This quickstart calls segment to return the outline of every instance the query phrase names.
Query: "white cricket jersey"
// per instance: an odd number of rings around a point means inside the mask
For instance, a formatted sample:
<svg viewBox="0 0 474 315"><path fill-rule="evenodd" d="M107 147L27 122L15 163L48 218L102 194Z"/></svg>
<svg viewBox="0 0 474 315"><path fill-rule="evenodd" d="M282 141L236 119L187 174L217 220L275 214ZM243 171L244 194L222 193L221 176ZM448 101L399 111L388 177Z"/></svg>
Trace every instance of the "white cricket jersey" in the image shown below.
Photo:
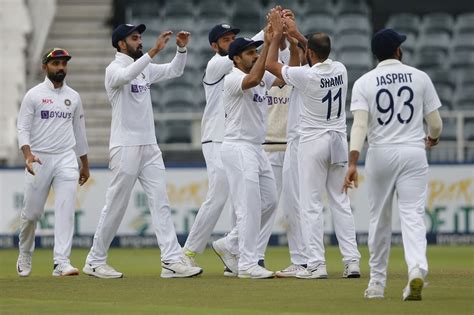
<svg viewBox="0 0 474 315"><path fill-rule="evenodd" d="M223 142L225 113L223 104L222 103L222 92L224 84L224 77L233 70L233 61L226 56L222 56L216 53L210 60L207 65L203 79L203 83L206 100L206 106L203 115L201 125L201 141L206 142L210 141L217 142Z"/></svg>
<svg viewBox="0 0 474 315"><path fill-rule="evenodd" d="M226 76L224 80L223 101L225 108L225 126L224 141L243 141L255 144L262 144L265 138L268 103L266 95L268 90L275 80L275 76L268 72L265 73L260 84L250 89L242 90L242 83L244 78L247 74L235 67L234 67L231 73Z"/></svg>
<svg viewBox="0 0 474 315"><path fill-rule="evenodd" d="M84 112L80 96L77 92L68 86L64 80L62 88L55 89L53 83L46 77L44 81L29 90L22 101L18 117L17 124L19 146L20 150L24 145L29 145L32 151L48 153L63 153L73 148L76 152L77 156L82 156L88 153L88 145L86 137L85 126Z"/></svg>
<svg viewBox="0 0 474 315"><path fill-rule="evenodd" d="M232 71L233 67L233 61L227 56L222 56L216 53L208 62L203 79L203 83L206 100L206 104L201 123L201 142L222 142L224 135L224 127L225 115L224 106L222 103L222 94L224 82L224 77ZM288 49L280 52L282 61L283 60L289 61L289 50ZM255 41L263 40L264 32L261 31L251 38Z"/></svg>
<svg viewBox="0 0 474 315"><path fill-rule="evenodd" d="M299 140L300 132L301 117L302 99L300 91L294 88L293 88L290 95L289 106L288 111L287 134L287 140L288 142L296 140ZM310 68L308 64L302 67Z"/></svg>
<svg viewBox="0 0 474 315"><path fill-rule="evenodd" d="M341 63L327 59L324 62L315 64L311 67L307 66L291 67L285 65L282 69L282 74L283 78L287 84L293 85L300 94L302 99L302 104L300 122L300 141L303 142L314 140L329 131L334 131L346 133L346 126L345 103L348 83L346 67Z"/></svg>
<svg viewBox="0 0 474 315"><path fill-rule="evenodd" d="M284 151L286 148L287 136L288 108L290 97L293 87L288 85L284 85L282 86L274 86L269 89L267 93L268 107L268 113L266 127L265 145L264 148L266 152L277 151Z"/></svg>
<svg viewBox="0 0 474 315"><path fill-rule="evenodd" d="M404 145L424 147L425 132L423 126L423 118L441 106L441 103L429 76L424 72L404 64L395 59L389 59L379 63L376 68L364 75L356 81L353 87L351 105L351 111L361 110L368 111L369 115L368 128L368 142L370 146Z"/></svg>
<svg viewBox="0 0 474 315"><path fill-rule="evenodd" d="M151 84L181 76L184 70L187 54L178 52L174 58L170 63L162 64L152 64L152 59L147 53L135 61L127 55L117 51L115 58L106 69L105 78L105 86L112 108L112 114L111 133L109 149L119 146L131 146L153 144L157 144L154 123L154 117L151 100L150 90Z"/></svg>

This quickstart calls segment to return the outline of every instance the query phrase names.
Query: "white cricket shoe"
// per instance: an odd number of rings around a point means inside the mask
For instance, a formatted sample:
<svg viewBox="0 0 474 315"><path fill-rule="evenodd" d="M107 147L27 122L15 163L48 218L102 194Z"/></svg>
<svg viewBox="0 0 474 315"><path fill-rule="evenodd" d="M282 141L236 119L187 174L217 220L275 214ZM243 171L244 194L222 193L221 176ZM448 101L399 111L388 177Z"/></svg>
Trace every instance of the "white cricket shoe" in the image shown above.
<svg viewBox="0 0 474 315"><path fill-rule="evenodd" d="M84 273L98 278L107 279L122 278L123 274L117 271L112 267L106 264L101 265L94 267L92 267L92 265L86 263L86 264L83 268Z"/></svg>
<svg viewBox="0 0 474 315"><path fill-rule="evenodd" d="M301 265L295 264L291 264L291 265L284 269L280 271L277 271L275 274L277 278L283 278L296 277L297 273L306 269L306 268Z"/></svg>
<svg viewBox="0 0 474 315"><path fill-rule="evenodd" d="M52 276L74 276L79 275L79 270L71 265L70 263L61 263L59 264L55 264L54 267L52 274Z"/></svg>
<svg viewBox="0 0 474 315"><path fill-rule="evenodd" d="M346 264L345 265L344 271L343 274L343 278L360 278L360 271L359 262L355 260L353 260Z"/></svg>
<svg viewBox="0 0 474 315"><path fill-rule="evenodd" d="M240 278L261 279L273 278L274 276L274 272L268 270L258 265L256 265L244 271L239 271L238 276Z"/></svg>
<svg viewBox="0 0 474 315"><path fill-rule="evenodd" d="M162 265L162 269L161 276L163 278L182 278L191 277L199 275L203 272L202 268L189 266L186 262L182 261L178 262L174 262L168 263L162 262L161 267Z"/></svg>
<svg viewBox="0 0 474 315"><path fill-rule="evenodd" d="M326 279L329 277L328 276L325 263L320 263L320 264L313 266L309 266L303 270L300 271L296 273L296 278L305 279Z"/></svg>
<svg viewBox="0 0 474 315"><path fill-rule="evenodd" d="M19 254L16 266L17 272L20 277L26 277L30 275L32 267L32 255L30 254Z"/></svg>
<svg viewBox="0 0 474 315"><path fill-rule="evenodd" d="M229 268L225 267L224 268L224 276L227 277L236 277L239 275L235 273L230 270Z"/></svg>
<svg viewBox="0 0 474 315"><path fill-rule="evenodd" d="M403 291L403 301L417 301L422 300L422 290L424 286L424 277L419 267L417 265L409 274L409 280L407 285Z"/></svg>
<svg viewBox="0 0 474 315"><path fill-rule="evenodd" d="M365 291L364 293L364 297L368 299L380 299L384 298L384 286L379 282L371 282L373 283L369 283L368 287Z"/></svg>
<svg viewBox="0 0 474 315"><path fill-rule="evenodd" d="M183 247L183 260L188 266L193 267L199 267L195 259L196 253L185 249Z"/></svg>
<svg viewBox="0 0 474 315"><path fill-rule="evenodd" d="M227 250L224 243L225 241L224 239L220 239L212 243L212 247L214 251L219 257L227 269L229 269L232 273L236 274L240 273L238 271L238 260L237 256L232 254L229 250Z"/></svg>

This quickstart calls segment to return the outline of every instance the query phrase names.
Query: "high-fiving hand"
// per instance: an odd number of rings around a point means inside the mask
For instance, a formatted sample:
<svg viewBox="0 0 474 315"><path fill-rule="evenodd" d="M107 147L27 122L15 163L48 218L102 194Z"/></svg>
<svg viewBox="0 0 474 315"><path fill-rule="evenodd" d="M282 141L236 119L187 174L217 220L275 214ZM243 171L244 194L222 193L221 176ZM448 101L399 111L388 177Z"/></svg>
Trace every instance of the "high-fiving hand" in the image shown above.
<svg viewBox="0 0 474 315"><path fill-rule="evenodd" d="M176 39L176 44L180 47L184 47L188 44L191 33L186 31L181 31L177 34Z"/></svg>

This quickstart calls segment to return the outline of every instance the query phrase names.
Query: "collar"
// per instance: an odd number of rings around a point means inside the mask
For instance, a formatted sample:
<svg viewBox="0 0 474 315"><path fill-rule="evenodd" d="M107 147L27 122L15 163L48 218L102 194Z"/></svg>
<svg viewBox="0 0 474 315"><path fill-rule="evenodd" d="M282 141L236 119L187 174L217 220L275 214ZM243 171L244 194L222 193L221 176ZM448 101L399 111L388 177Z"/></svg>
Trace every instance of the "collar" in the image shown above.
<svg viewBox="0 0 474 315"><path fill-rule="evenodd" d="M54 91L58 91L67 86L66 82L64 79L63 83L62 87L61 87L57 89L54 86L54 85L50 79L46 76L45 75L45 80L43 82L45 86L49 89Z"/></svg>
<svg viewBox="0 0 474 315"><path fill-rule="evenodd" d="M238 73L241 74L246 75L246 73L242 71L242 70L235 66L234 65L233 71Z"/></svg>
<svg viewBox="0 0 474 315"><path fill-rule="evenodd" d="M387 65L391 65L402 64L401 61L400 61L396 59L387 59L385 60L384 60L378 63L377 67L385 66Z"/></svg>
<svg viewBox="0 0 474 315"><path fill-rule="evenodd" d="M312 66L314 67L319 67L325 65L330 65L334 62L332 60L328 58L329 59L324 60L326 61L316 63L316 64Z"/></svg>
<svg viewBox="0 0 474 315"><path fill-rule="evenodd" d="M127 64L128 65L133 63L134 61L135 60L126 54L120 52L116 52L115 59L119 61Z"/></svg>

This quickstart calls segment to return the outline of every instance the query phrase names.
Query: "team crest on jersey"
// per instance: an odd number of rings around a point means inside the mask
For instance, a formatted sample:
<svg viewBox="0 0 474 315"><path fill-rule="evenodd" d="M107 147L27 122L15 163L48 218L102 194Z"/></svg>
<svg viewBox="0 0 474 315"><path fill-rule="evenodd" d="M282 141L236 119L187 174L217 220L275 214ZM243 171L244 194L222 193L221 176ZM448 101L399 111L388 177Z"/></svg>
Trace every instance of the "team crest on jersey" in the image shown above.
<svg viewBox="0 0 474 315"><path fill-rule="evenodd" d="M259 86L264 87L265 85L264 81L261 81L259 84Z"/></svg>
<svg viewBox="0 0 474 315"><path fill-rule="evenodd" d="M70 106L71 105L71 101L69 99L65 99L64 102L64 103L66 106Z"/></svg>

